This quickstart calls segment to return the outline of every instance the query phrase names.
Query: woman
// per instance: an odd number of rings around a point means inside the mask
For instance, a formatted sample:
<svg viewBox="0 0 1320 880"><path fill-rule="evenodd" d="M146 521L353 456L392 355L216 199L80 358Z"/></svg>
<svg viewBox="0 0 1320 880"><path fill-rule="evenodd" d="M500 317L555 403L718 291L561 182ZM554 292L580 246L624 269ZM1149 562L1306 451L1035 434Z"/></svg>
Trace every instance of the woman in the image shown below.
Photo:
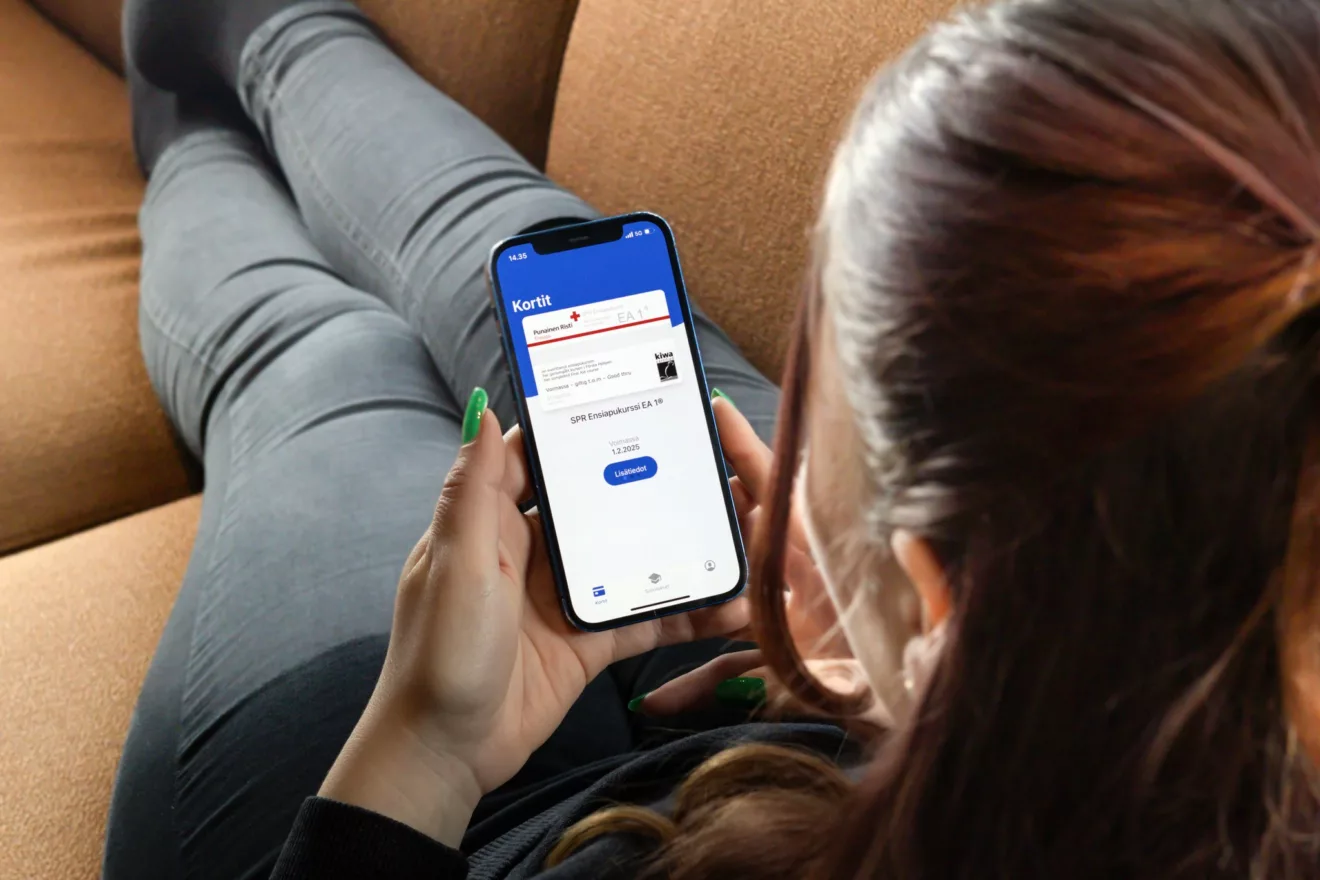
<svg viewBox="0 0 1320 880"><path fill-rule="evenodd" d="M152 179L144 213L144 344L156 387L188 444L204 456L209 486L197 552L141 701L118 781L106 875L258 876L280 854L275 877L709 877L1314 877L1320 874L1320 663L1315 576L1320 281L1320 1L1007 0L939 27L868 90L835 161L819 226L817 259L788 370L774 468L746 418L722 400L715 405L760 564L750 592L763 660L796 701L844 724L865 717L866 701L820 684L803 655L837 629L890 725L860 753L829 723L741 724L680 736L674 724L629 722L622 702L699 658L711 663L650 693L639 707L649 717L700 704L713 683L762 661L707 642L605 669L657 645L742 631L743 605L599 637L571 633L556 613L534 522L516 513L527 488L519 441L475 393L461 429L455 402L474 385L503 388L479 278L484 247L503 234L593 214L537 175L462 112L407 74L346 3L129 0L129 54L155 84L179 91L202 80L238 93L290 188L291 201L251 139L210 106L136 87L138 140ZM708 325L702 347L719 384L762 426L773 394ZM463 441L429 529L420 514L433 468ZM382 573L407 554L385 657ZM889 660L907 597L920 607L900 663ZM911 586L880 575L895 560Z"/></svg>

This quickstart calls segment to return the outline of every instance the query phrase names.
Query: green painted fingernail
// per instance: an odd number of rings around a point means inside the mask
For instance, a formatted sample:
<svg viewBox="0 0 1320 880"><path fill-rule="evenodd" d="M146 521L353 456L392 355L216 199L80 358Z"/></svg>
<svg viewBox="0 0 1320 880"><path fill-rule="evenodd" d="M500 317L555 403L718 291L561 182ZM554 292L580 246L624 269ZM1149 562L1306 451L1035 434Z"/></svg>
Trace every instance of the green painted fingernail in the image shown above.
<svg viewBox="0 0 1320 880"><path fill-rule="evenodd" d="M649 695L649 692L636 697L627 704L628 712L636 713L640 713L642 705Z"/></svg>
<svg viewBox="0 0 1320 880"><path fill-rule="evenodd" d="M462 436L463 445L469 444L476 439L480 431L482 420L489 404L489 398L487 393L483 388L477 387L473 391L469 401L463 423Z"/></svg>
<svg viewBox="0 0 1320 880"><path fill-rule="evenodd" d="M712 397L722 399L737 410L737 406L729 396L718 388L712 388Z"/></svg>
<svg viewBox="0 0 1320 880"><path fill-rule="evenodd" d="M767 692L764 679L743 677L726 680L718 685L715 692L717 701L723 705L737 707L755 707L765 704Z"/></svg>

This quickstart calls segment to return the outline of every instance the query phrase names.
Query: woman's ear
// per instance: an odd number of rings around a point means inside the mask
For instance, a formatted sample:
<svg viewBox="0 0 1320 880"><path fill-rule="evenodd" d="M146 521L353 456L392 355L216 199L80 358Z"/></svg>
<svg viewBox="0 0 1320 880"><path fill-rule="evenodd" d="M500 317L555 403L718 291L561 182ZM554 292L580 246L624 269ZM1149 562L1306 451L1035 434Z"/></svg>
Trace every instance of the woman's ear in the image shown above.
<svg viewBox="0 0 1320 880"><path fill-rule="evenodd" d="M928 632L943 622L950 613L952 600L944 570L928 542L905 530L898 530L892 537L891 546L895 559L907 575L921 600L924 631Z"/></svg>

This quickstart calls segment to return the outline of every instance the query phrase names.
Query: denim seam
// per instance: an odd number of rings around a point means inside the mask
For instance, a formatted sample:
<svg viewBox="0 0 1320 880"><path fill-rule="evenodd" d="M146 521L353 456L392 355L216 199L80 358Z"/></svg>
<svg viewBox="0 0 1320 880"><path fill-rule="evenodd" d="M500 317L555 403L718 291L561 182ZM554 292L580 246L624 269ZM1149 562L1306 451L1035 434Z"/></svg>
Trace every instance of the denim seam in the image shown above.
<svg viewBox="0 0 1320 880"><path fill-rule="evenodd" d="M184 847L185 840L177 824L180 808L183 738L176 735L172 760L170 803L171 807L171 830L176 840L179 868L185 877L196 876ZM139 295L139 310L143 319L160 337L163 342L187 354L213 379L219 373L213 363L169 328L148 299ZM168 178L173 172L170 166L182 160L178 157L206 137L200 134L179 139L162 153L152 177L152 184L161 181L156 187L150 187L144 201L144 209L160 197L160 192L170 184ZM216 501L219 506L215 513L217 525L215 537L205 560L197 559L189 563L190 573L195 562L200 565L201 584L213 582L211 575L220 549L221 537L226 531L225 524L231 507L232 481L228 481L223 493ZM187 707L187 697L193 682L193 659L196 642L196 631L204 595L199 595L189 624L188 651L177 710L181 728ZM231 435L225 471L233 474L236 443ZM206 435L205 426L199 426Z"/></svg>
<svg viewBox="0 0 1320 880"><path fill-rule="evenodd" d="M212 573L224 533L228 513L231 508L232 486L233 480L226 480L225 489L219 500L219 508L216 513L216 531L201 576L203 586L214 583ZM182 732L187 700L193 682L194 662L193 664L198 619L202 611L203 600L207 597L209 591L202 591L198 598L198 607L194 607L189 636L187 660L179 696L179 711L180 733ZM177 818L180 808L179 794L181 789L182 756L185 745L182 735L175 738L172 804L172 815ZM184 849L184 838L180 835L178 852L180 865L186 877L194 875ZM232 476L234 468L234 450L236 445L231 435L226 465L226 473Z"/></svg>
<svg viewBox="0 0 1320 880"><path fill-rule="evenodd" d="M184 744L182 736L176 736L171 770L171 817L172 833L176 836L179 867L185 877L195 876L184 847L185 840L174 820L179 815L182 765L181 760ZM214 379L218 372L210 361L167 329L147 300L140 298L140 310L143 317L165 343L186 353ZM202 565L199 575L202 584L212 583L211 577L229 509L232 481L228 481L225 490L218 500L216 539L212 544L205 560L196 560ZM178 717L181 730L187 704L186 700L192 683L193 653L196 642L195 635L203 597L198 595L198 607L194 608L188 636L188 654L179 695ZM232 474L235 445L231 436L225 471Z"/></svg>
<svg viewBox="0 0 1320 880"><path fill-rule="evenodd" d="M208 358L183 341L163 325L162 321L154 314L151 305L144 299L140 299L140 311L142 315L151 326L166 342L192 357L199 365L203 367L209 376L215 376L217 371Z"/></svg>

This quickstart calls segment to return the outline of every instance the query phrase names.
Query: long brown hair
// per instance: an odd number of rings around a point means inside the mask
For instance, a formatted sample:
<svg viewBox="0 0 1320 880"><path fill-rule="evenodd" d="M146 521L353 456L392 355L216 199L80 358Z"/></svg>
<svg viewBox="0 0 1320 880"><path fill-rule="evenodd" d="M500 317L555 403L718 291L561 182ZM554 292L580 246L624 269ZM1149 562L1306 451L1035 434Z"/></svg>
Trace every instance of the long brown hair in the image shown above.
<svg viewBox="0 0 1320 880"><path fill-rule="evenodd" d="M1315 623L1320 481L1320 308L1320 0L1008 0L942 24L869 88L836 159L816 247L824 276L804 302L785 382L772 510L755 542L758 637L778 675L803 705L839 716L850 707L814 681L787 632L782 553L802 443L812 341L822 320L832 329L857 432L870 501L859 526L878 547L899 527L927 538L944 564L955 602L943 653L912 719L879 743L866 779L855 788L783 751L745 750L690 780L681 795L699 806L651 828L662 841L650 871L675 878L739 877L908 878L1310 878L1320 876L1315 680L1320 664ZM578 830L573 845L612 825L604 814Z"/></svg>

